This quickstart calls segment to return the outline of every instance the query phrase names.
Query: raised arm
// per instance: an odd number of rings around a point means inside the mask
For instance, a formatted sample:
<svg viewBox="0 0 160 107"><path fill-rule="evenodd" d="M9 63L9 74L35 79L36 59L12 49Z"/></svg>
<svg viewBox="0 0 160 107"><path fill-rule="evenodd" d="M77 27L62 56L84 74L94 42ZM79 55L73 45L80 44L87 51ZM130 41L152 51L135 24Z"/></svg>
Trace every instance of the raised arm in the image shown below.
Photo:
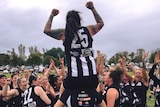
<svg viewBox="0 0 160 107"><path fill-rule="evenodd" d="M46 24L44 29L44 33L49 36L58 40L60 40L64 41L64 34L65 30L63 28L57 29L51 29L53 18L59 14L59 10L57 9L52 9L52 11Z"/></svg>
<svg viewBox="0 0 160 107"><path fill-rule="evenodd" d="M146 83L147 85L149 81L149 80L147 72L145 59L149 56L148 55L147 53L144 53L142 56L143 69L143 79Z"/></svg>
<svg viewBox="0 0 160 107"><path fill-rule="evenodd" d="M91 25L87 27L91 35L92 36L96 34L104 25L103 21L101 17L96 10L93 4L93 2L87 2L86 5L87 8L91 10L97 23L95 25Z"/></svg>
<svg viewBox="0 0 160 107"><path fill-rule="evenodd" d="M129 73L126 66L126 59L123 55L122 57L119 57L118 62L120 63L121 67L122 70L124 75L126 75L126 76L131 83L133 80L133 78Z"/></svg>
<svg viewBox="0 0 160 107"><path fill-rule="evenodd" d="M54 62L53 59L50 59L50 63L49 68L46 69L43 75L47 76L47 78L50 74L50 72L53 66L54 66Z"/></svg>
<svg viewBox="0 0 160 107"><path fill-rule="evenodd" d="M7 97L14 97L18 95L18 93L17 89L13 89L9 90L8 87L9 87L8 84L4 84L6 85L4 86L2 92L2 96Z"/></svg>
<svg viewBox="0 0 160 107"><path fill-rule="evenodd" d="M64 58L59 58L59 59L61 66L61 74L63 80L66 76L65 68L64 63Z"/></svg>

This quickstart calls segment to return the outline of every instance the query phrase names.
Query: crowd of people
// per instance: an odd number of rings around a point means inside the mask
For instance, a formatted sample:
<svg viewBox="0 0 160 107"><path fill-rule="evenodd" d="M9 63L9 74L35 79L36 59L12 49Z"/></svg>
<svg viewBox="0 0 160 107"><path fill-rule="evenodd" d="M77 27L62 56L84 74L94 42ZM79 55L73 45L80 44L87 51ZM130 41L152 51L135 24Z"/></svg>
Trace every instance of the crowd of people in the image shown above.
<svg viewBox="0 0 160 107"><path fill-rule="evenodd" d="M145 62L147 55L145 52L142 57L143 64L143 68L138 68L131 64L126 65L126 59L124 56L120 56L116 65L108 67L106 67L104 62L105 60L103 55L97 50L97 56L95 59L96 65L96 69L98 74L97 76L99 80L96 88L96 92L98 92L98 96L94 91L92 91L88 88L83 88L83 91L78 89L79 87L76 89L64 89L63 82L66 77L68 72L66 71L63 58L59 58L61 68L56 67L52 58L50 61L50 66L47 68L45 68L43 74L38 75L26 69L23 70L23 74L13 73L10 78L7 78L5 74L0 74L0 103L2 107L54 107L57 102L60 101L61 95L63 95L63 98L68 98L66 97L71 96L75 99L70 101L80 101L80 99L83 99L83 95L89 94L91 96L85 96L86 100L89 101L89 98L96 98L99 100L96 102L90 102L90 107L97 107L95 105L103 107L105 105L97 105L104 101L106 106L109 107L147 107L147 92L151 86L149 80L150 78L153 82L153 95L155 98L155 103L154 107L160 107L160 81L159 77L160 73L160 52L157 52L155 56L155 62L150 70L146 69ZM64 106L70 107L67 105L67 101L61 106L66 107ZM132 76L129 71L129 69L133 74ZM84 107L78 105L76 107ZM80 96L74 96L78 94ZM62 94L65 92L65 95Z"/></svg>
<svg viewBox="0 0 160 107"><path fill-rule="evenodd" d="M45 26L44 31L45 34L53 38L58 40L62 40L64 45L67 65L67 71L65 68L64 62L64 58L59 58L61 69L55 66L53 58L50 60L50 64L48 68L44 69L43 74L38 76L35 72L30 73L29 69L23 68L23 74L19 74L13 73L9 80L4 73L0 75L0 106L3 107L147 107L147 92L150 86L149 83L149 79L153 81L154 85L153 92L156 98L155 103L155 107L160 107L160 56L160 52L156 53L153 66L149 71L149 76L148 74L148 70L146 69L145 60L149 55L143 52L142 59L143 66L137 68L131 63L127 65L126 63L126 59L123 55L119 56L118 63L113 66L105 66L105 60L103 54L98 50L96 59L93 54L92 44L94 35L101 30L104 24L102 19L96 10L92 1L86 2L86 7L92 12L96 22L96 24L87 26L86 27L81 25L81 19L78 11L72 10L67 13L66 22L66 28L51 29L53 18L59 14L59 9L53 9ZM129 74L129 70L133 72L133 75Z"/></svg>

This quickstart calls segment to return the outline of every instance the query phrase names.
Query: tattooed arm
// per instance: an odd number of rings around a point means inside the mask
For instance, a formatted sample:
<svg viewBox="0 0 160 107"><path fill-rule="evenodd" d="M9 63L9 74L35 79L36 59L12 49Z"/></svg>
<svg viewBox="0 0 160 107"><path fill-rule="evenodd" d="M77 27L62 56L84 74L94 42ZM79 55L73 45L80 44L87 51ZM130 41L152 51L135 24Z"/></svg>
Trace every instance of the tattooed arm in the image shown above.
<svg viewBox="0 0 160 107"><path fill-rule="evenodd" d="M91 35L92 36L96 34L104 25L103 21L101 17L96 10L93 4L93 2L87 2L86 7L91 10L97 23L98 24L92 25L91 25L87 27Z"/></svg>
<svg viewBox="0 0 160 107"><path fill-rule="evenodd" d="M55 38L55 39L64 41L64 34L65 30L63 28L59 29L51 29L52 23L52 21L54 17L55 16L59 14L59 10L55 9L53 9L50 16L49 17L49 18L46 24L44 29L44 33L53 38Z"/></svg>

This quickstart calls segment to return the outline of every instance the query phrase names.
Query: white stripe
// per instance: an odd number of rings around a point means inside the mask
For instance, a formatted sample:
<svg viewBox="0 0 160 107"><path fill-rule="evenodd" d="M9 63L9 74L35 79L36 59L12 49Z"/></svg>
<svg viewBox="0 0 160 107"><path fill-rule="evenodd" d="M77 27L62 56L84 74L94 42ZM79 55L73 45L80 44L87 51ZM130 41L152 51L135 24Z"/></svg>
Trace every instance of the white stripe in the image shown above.
<svg viewBox="0 0 160 107"><path fill-rule="evenodd" d="M76 58L72 56L71 59L71 63L72 75L71 73L72 77L78 77L78 70L77 65ZM89 70L86 59L85 57L80 57L80 59L82 64L81 67L82 65L83 76L89 76ZM89 56L89 60L90 59L92 64L93 74L96 75L97 73L96 68L96 64L94 58L91 56Z"/></svg>
<svg viewBox="0 0 160 107"><path fill-rule="evenodd" d="M71 59L71 63L72 75L71 73L72 77L78 77L78 72L77 65L76 58L72 56Z"/></svg>
<svg viewBox="0 0 160 107"><path fill-rule="evenodd" d="M71 96L69 96L66 102L67 106L68 107L72 107L71 104Z"/></svg>
<svg viewBox="0 0 160 107"><path fill-rule="evenodd" d="M91 59L92 64L93 74L96 75L97 73L96 68L96 64L94 58L91 56L89 56L90 61Z"/></svg>
<svg viewBox="0 0 160 107"><path fill-rule="evenodd" d="M80 59L82 63L82 67L83 71L82 69L83 73L83 76L89 76L89 71L86 59L85 57L80 57Z"/></svg>

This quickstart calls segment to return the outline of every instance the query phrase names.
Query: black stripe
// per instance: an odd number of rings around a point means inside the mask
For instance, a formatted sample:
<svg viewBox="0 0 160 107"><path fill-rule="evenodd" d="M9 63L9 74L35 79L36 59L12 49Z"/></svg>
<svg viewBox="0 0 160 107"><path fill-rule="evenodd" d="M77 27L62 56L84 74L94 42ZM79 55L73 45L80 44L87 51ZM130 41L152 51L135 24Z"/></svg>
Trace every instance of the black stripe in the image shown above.
<svg viewBox="0 0 160 107"><path fill-rule="evenodd" d="M78 77L82 77L83 75L82 63L79 57L76 57L77 69L78 69L77 73L78 71Z"/></svg>
<svg viewBox="0 0 160 107"><path fill-rule="evenodd" d="M89 71L89 76L93 75L93 69L92 62L89 58L89 56L87 57L86 58Z"/></svg>
<svg viewBox="0 0 160 107"><path fill-rule="evenodd" d="M72 76L72 67L71 67L71 56L70 57L68 57L67 67L68 66L68 74L69 76ZM69 63L68 63L69 62Z"/></svg>

